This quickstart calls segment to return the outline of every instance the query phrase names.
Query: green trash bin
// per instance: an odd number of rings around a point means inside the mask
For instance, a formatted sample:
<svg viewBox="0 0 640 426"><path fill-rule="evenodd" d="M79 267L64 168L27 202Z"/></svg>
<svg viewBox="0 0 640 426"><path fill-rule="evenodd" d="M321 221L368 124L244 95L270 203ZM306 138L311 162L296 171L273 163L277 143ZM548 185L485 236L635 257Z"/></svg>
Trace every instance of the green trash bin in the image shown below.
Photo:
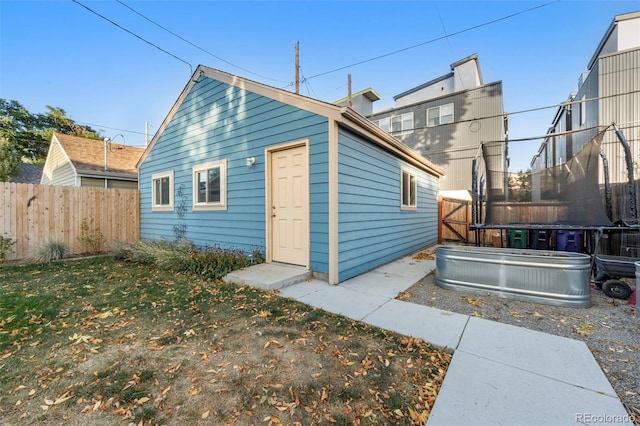
<svg viewBox="0 0 640 426"><path fill-rule="evenodd" d="M528 234L527 230L508 230L508 243L510 248L514 248L523 249L528 247Z"/></svg>

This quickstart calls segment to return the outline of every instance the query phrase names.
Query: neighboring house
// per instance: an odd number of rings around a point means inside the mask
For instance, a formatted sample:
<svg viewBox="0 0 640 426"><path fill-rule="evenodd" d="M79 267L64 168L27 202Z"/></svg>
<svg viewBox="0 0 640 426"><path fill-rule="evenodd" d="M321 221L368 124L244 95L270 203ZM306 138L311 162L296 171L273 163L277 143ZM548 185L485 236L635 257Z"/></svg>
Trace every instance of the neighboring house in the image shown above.
<svg viewBox="0 0 640 426"><path fill-rule="evenodd" d="M502 82L484 84L477 54L473 54L450 65L451 72L400 94L394 97L395 107L371 114L368 118L380 127L445 170L447 175L440 183L441 190L470 190L472 186L472 161L479 153L480 144L485 143L488 165L492 171L501 172L507 170L507 143L505 139L505 119L503 109Z"/></svg>
<svg viewBox="0 0 640 426"><path fill-rule="evenodd" d="M41 180L42 175L44 166L40 164L33 164L21 162L18 165L18 172L16 176L12 177L9 181L15 183L39 184Z"/></svg>
<svg viewBox="0 0 640 426"><path fill-rule="evenodd" d="M438 218L437 192L442 170L349 108L343 108L255 82L199 65L138 163L140 182L140 231L142 240L173 239L182 237L199 246L216 246L240 249L248 253L258 249L266 255L266 261L300 265L335 284L431 244L437 241Z"/></svg>
<svg viewBox="0 0 640 426"><path fill-rule="evenodd" d="M561 165L573 157L599 132L612 123L616 123L624 135L632 150L633 161L637 163L640 153L639 133L640 113L640 11L616 16L602 38L587 66L587 71L581 74L578 81L578 90L570 95L566 103L559 108L548 131L548 138L544 140L531 162L532 169L537 171ZM627 173L624 152L620 142L614 132L608 131L604 136L602 147L608 161L610 182L614 183L627 181ZM575 133L561 135L569 130Z"/></svg>
<svg viewBox="0 0 640 426"><path fill-rule="evenodd" d="M138 189L138 174L135 166L145 149L110 142L108 139L102 140L96 140L62 134L54 133L49 149L40 183L52 185L92 187Z"/></svg>

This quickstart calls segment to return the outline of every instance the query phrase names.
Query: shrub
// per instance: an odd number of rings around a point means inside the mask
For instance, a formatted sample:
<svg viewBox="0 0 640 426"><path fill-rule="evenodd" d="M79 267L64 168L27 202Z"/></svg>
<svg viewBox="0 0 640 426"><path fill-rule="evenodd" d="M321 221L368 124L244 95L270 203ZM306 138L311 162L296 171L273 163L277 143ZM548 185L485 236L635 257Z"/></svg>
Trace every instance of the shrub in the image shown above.
<svg viewBox="0 0 640 426"><path fill-rule="evenodd" d="M37 261L49 262L62 259L64 258L68 250L67 244L61 239L57 237L48 237L46 241L39 247L37 254Z"/></svg>
<svg viewBox="0 0 640 426"><path fill-rule="evenodd" d="M263 262L264 258L260 250L255 248L249 257L244 251L236 249L225 249L218 247L212 247L196 248L185 239L180 242L155 241L151 242L120 242L112 246L112 250L116 258L135 263L155 265L162 269L179 273L192 274L201 279L212 281L220 280L225 274L244 267Z"/></svg>
<svg viewBox="0 0 640 426"><path fill-rule="evenodd" d="M83 244L84 248L87 253L98 253L102 251L104 242L104 237L100 229L96 228L92 230L89 229L89 226L86 218L83 218L81 224L81 235L77 237L79 241Z"/></svg>
<svg viewBox="0 0 640 426"><path fill-rule="evenodd" d="M2 236L0 236L0 261L2 261L6 259L6 257L10 251L11 250L11 246L15 244L17 242L15 241L10 238Z"/></svg>
<svg viewBox="0 0 640 426"><path fill-rule="evenodd" d="M199 278L210 281L219 281L229 272L249 266L250 262L246 255L243 251L232 249L222 249L217 246L212 248L206 248L202 250L194 251L191 256L191 260L190 271Z"/></svg>

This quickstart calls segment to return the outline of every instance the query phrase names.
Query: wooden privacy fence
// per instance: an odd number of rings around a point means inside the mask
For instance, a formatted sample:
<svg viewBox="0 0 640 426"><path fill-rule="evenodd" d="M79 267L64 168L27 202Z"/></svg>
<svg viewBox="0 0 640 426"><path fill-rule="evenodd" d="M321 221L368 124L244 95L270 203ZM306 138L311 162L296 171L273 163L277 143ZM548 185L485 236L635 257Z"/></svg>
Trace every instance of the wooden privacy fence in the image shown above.
<svg viewBox="0 0 640 426"><path fill-rule="evenodd" d="M470 210L471 202L467 200L463 200L446 197L439 197L439 204L438 243L442 243L446 241L451 241L465 243L469 243L469 227L471 224Z"/></svg>
<svg viewBox="0 0 640 426"><path fill-rule="evenodd" d="M48 237L55 237L65 242L69 249L69 254L80 254L90 251L83 236L91 238L100 235L105 247L111 242L120 240L135 241L139 239L139 191L131 189L93 188L27 184L0 182L0 235L16 241L7 257L10 261L36 257L38 250Z"/></svg>

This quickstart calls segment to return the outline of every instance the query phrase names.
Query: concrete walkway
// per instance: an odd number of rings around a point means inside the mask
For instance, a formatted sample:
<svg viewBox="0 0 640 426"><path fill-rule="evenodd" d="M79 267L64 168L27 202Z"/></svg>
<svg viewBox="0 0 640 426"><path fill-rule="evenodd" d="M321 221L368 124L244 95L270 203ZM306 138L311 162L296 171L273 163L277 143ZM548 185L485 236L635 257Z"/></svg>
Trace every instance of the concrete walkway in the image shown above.
<svg viewBox="0 0 640 426"><path fill-rule="evenodd" d="M428 422L428 426L451 425L569 425L633 424L615 392L584 342L534 331L501 323L396 300L395 297L435 269L435 260L417 260L406 257L335 286L314 279L282 288L279 295L293 298L309 305L403 334L421 338L438 347L444 347L453 352L452 360ZM291 273L300 273L295 267ZM263 269L260 274L270 275Z"/></svg>

